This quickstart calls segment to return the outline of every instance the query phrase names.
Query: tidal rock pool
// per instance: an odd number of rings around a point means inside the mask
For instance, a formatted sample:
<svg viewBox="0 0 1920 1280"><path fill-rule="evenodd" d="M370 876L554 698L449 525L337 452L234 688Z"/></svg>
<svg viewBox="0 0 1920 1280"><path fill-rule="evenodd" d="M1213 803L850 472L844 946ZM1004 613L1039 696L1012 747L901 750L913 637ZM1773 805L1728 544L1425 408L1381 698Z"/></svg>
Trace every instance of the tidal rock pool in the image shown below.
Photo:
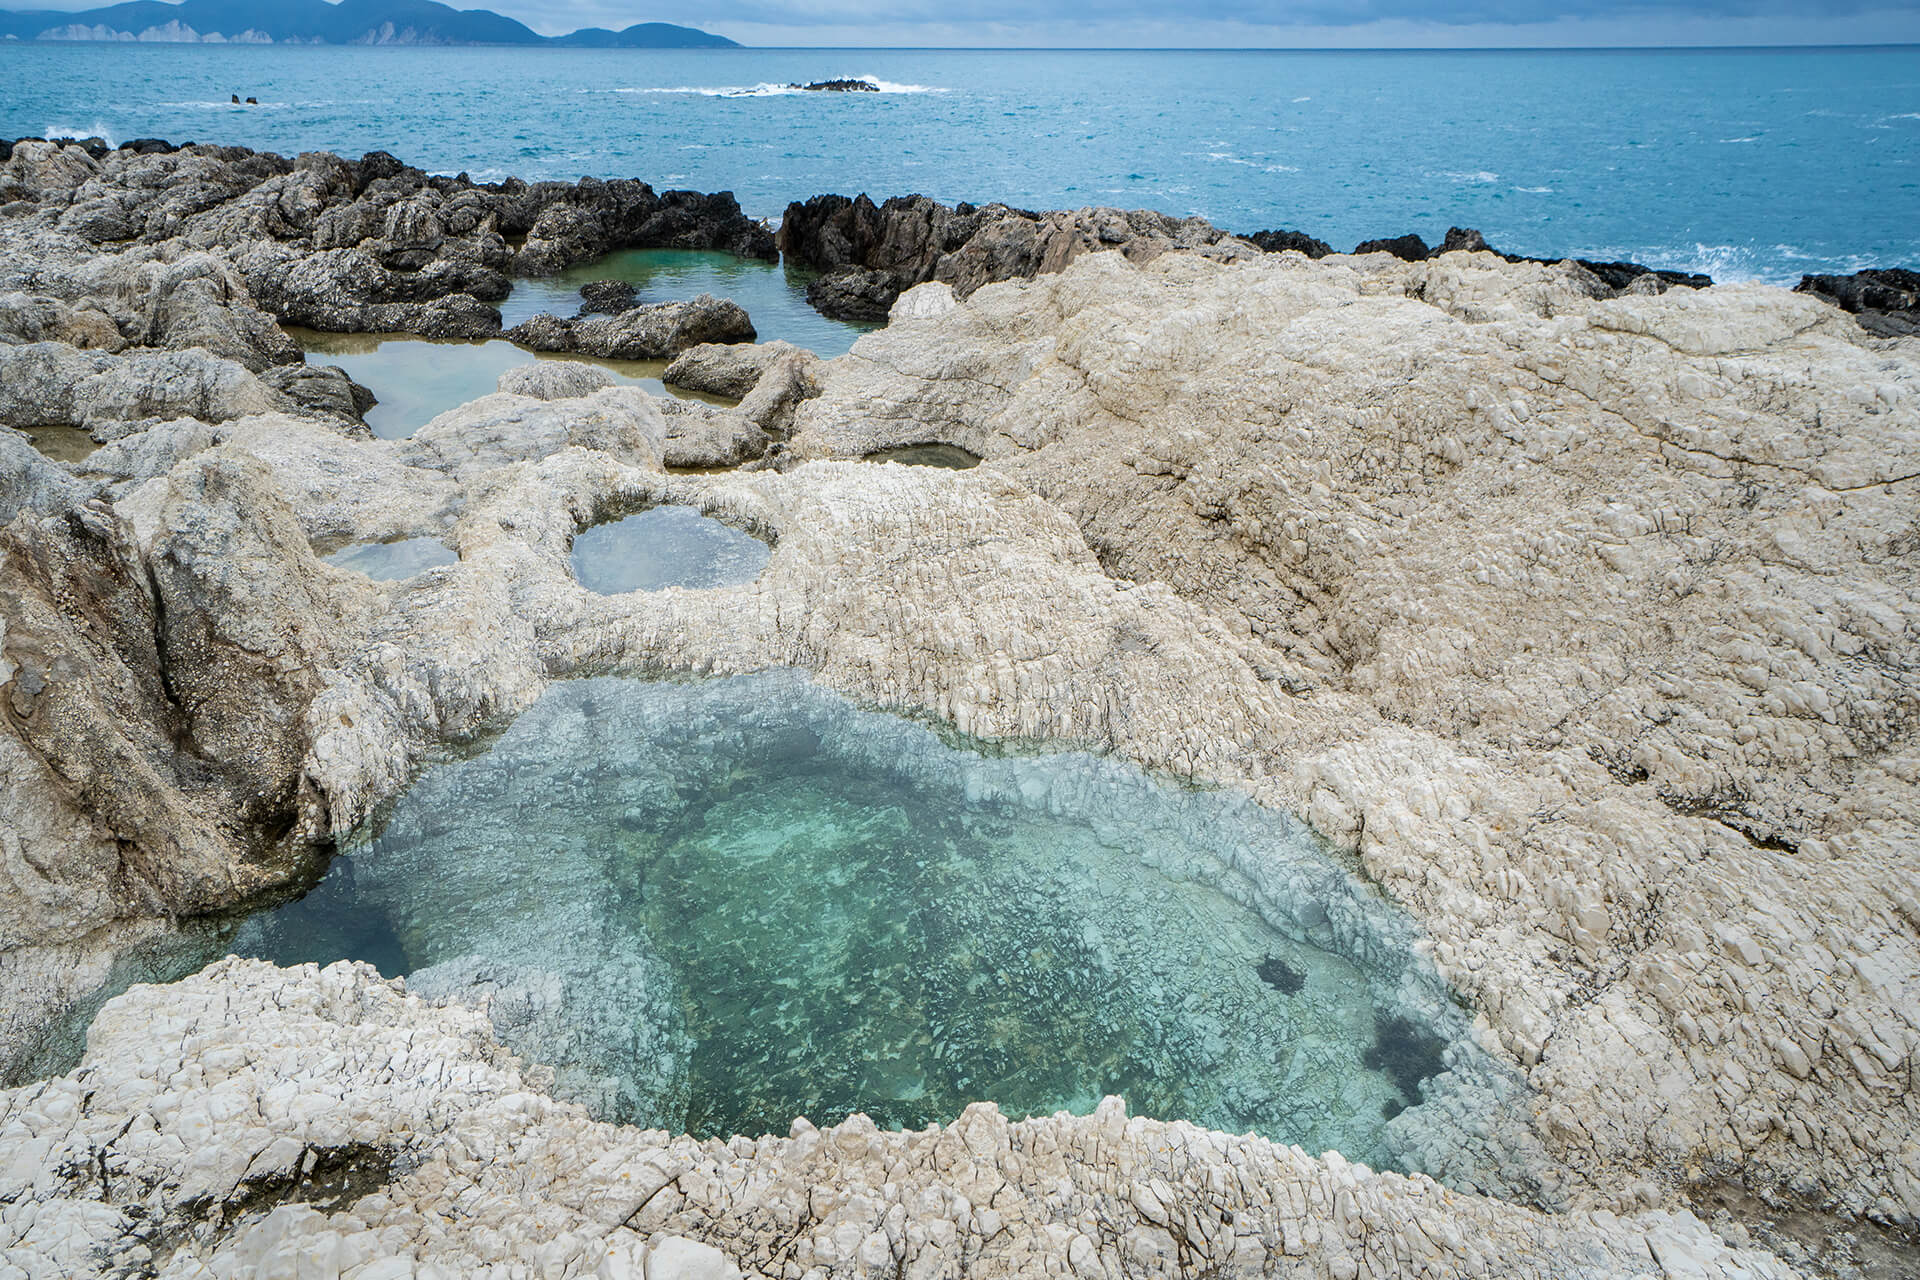
<svg viewBox="0 0 1920 1280"><path fill-rule="evenodd" d="M1495 1180L1475 1136L1516 1086L1484 1057L1399 916L1288 819L1238 798L1162 783L1122 764L1083 754L1003 754L853 705L792 672L683 683L598 679L555 685L481 755L431 768L305 897L242 924L232 949L285 964L360 958L428 995L488 1000L506 1043L556 1070L556 1089L606 1116L706 1135L784 1133L797 1114L825 1124L861 1110L888 1127L948 1121L974 1100L991 1099L1012 1115L1088 1110L1110 1093L1133 1109L1478 1184Z"/></svg>
<svg viewBox="0 0 1920 1280"><path fill-rule="evenodd" d="M750 582L764 570L771 553L767 543L685 506L660 506L589 528L575 536L570 559L577 580L593 592L612 594L669 587L710 588Z"/></svg>
<svg viewBox="0 0 1920 1280"><path fill-rule="evenodd" d="M806 303L805 290L812 273L778 264L715 251L654 249L622 251L549 277L518 280L500 309L508 328L542 313L571 316L581 308L580 286L605 279L635 285L639 304L683 300L707 293L731 300L747 310L762 342L781 339L811 350L824 359L844 354L861 334L878 326L829 319Z"/></svg>
<svg viewBox="0 0 1920 1280"><path fill-rule="evenodd" d="M982 459L978 455L958 446L941 443L928 443L887 448L864 455L862 460L872 462L885 462L950 469L968 469L978 465Z"/></svg>
<svg viewBox="0 0 1920 1280"><path fill-rule="evenodd" d="M377 581L401 580L413 577L429 569L459 562L458 555L437 538L415 537L386 542L353 544L324 557L324 562L338 568L355 570Z"/></svg>
<svg viewBox="0 0 1920 1280"><path fill-rule="evenodd" d="M572 360L584 358L563 354L537 354L502 340L472 342L427 340L406 335L332 334L291 328L287 330L308 354L310 364L339 366L356 382L372 391L379 401L362 416L375 435L384 439L406 439L441 413L494 392L501 372L540 360ZM666 362L588 361L610 370L619 381L640 386L657 395L679 394L659 381Z"/></svg>
<svg viewBox="0 0 1920 1280"><path fill-rule="evenodd" d="M23 429L8 428L24 438L45 457L53 461L71 463L82 463L101 447L84 428L50 424Z"/></svg>

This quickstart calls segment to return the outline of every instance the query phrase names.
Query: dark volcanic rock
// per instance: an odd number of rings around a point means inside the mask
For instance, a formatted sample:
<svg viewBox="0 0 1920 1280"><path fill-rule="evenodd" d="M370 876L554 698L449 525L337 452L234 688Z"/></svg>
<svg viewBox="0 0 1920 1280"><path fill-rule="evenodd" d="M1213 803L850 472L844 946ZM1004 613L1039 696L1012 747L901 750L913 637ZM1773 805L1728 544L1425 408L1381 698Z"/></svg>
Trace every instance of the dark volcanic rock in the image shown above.
<svg viewBox="0 0 1920 1280"><path fill-rule="evenodd" d="M1328 243L1300 232L1291 230L1263 230L1250 235L1245 238L1266 252L1296 251L1316 259L1330 255L1333 251Z"/></svg>
<svg viewBox="0 0 1920 1280"><path fill-rule="evenodd" d="M139 138L129 140L120 144L119 150L143 155L152 154L170 154L179 149L166 140L154 138Z"/></svg>
<svg viewBox="0 0 1920 1280"><path fill-rule="evenodd" d="M1920 333L1920 272L1899 268L1864 269L1851 275L1805 275L1794 290L1823 297L1855 316L1862 327L1882 336L1906 336Z"/></svg>
<svg viewBox="0 0 1920 1280"><path fill-rule="evenodd" d="M777 241L788 263L828 273L809 290L810 300L830 314L861 319L882 318L895 297L905 289L932 279L950 284L962 298L986 283L1057 271L1082 254L1112 249L1144 262L1171 249L1187 249L1229 260L1250 256L1259 250L1198 218L1180 219L1153 212L1097 208L1039 213L997 204L978 207L963 203L950 208L923 196L895 197L878 206L865 196L822 195L787 207Z"/></svg>
<svg viewBox="0 0 1920 1280"><path fill-rule="evenodd" d="M1352 253L1359 255L1383 251L1405 261L1413 262L1424 261L1432 255L1432 251L1420 236L1411 233L1390 239L1379 239L1364 241L1357 246Z"/></svg>
<svg viewBox="0 0 1920 1280"><path fill-rule="evenodd" d="M1450 227L1436 253L1486 251L1493 251L1479 230Z"/></svg>
<svg viewBox="0 0 1920 1280"><path fill-rule="evenodd" d="M851 92L878 92L878 85L868 81L855 79L837 79L803 84L795 82L788 84L788 88L809 91Z"/></svg>
<svg viewBox="0 0 1920 1280"><path fill-rule="evenodd" d="M640 292L637 286L629 282L610 280L588 282L579 290L582 300L580 314L618 314L640 305Z"/></svg>

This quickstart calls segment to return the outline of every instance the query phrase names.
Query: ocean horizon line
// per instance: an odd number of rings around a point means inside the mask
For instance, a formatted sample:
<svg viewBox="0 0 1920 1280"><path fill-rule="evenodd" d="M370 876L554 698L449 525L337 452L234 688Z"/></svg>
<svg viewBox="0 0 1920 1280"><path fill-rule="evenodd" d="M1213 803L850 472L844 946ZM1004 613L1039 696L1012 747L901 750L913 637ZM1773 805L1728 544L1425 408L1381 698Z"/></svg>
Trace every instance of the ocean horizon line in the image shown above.
<svg viewBox="0 0 1920 1280"><path fill-rule="evenodd" d="M25 40L10 35L0 38L0 47L66 47L163 50L187 47L199 49L268 50L297 47L304 51L332 49L365 53L512 49L517 52L569 54L718 55L777 52L1004 53L1393 53L1397 54L1466 53L1610 53L1823 52L1920 50L1920 41L1813 43L1545 45L1374 45L1168 46L1146 45L895 45L889 44L755 45L617 48L613 47L464 43L387 45L327 44L318 45L260 44L241 42L64 40L40 38Z"/></svg>

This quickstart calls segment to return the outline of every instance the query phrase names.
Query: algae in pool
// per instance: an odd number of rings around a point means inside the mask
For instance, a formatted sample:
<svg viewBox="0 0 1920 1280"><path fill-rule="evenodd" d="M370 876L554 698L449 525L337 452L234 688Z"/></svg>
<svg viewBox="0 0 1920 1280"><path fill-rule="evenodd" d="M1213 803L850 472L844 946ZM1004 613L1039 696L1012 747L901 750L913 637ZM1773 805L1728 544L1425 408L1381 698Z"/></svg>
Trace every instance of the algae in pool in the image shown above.
<svg viewBox="0 0 1920 1280"><path fill-rule="evenodd" d="M687 683L597 679L554 686L482 755L430 770L307 897L242 925L235 949L286 963L366 958L430 996L487 997L506 1043L557 1070L556 1089L608 1116L714 1136L785 1131L796 1114L831 1123L858 1109L894 1127L950 1120L970 1101L992 1099L1013 1115L1090 1109L1104 1093L1121 1093L1135 1111L1265 1135L1387 1166L1405 1163L1394 1117L1440 1083L1487 1072L1442 984L1414 958L1408 926L1287 819L1236 798L1162 784L1120 763L1080 754L996 755L944 742L925 726L857 708L791 672Z"/></svg>

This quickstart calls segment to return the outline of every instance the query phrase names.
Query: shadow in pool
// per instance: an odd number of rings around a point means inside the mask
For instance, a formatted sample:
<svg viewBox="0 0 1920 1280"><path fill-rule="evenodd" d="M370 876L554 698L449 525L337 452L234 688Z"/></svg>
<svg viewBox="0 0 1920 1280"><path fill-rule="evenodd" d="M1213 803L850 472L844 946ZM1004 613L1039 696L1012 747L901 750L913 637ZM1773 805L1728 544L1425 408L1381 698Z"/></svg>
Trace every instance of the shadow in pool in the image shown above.
<svg viewBox="0 0 1920 1280"><path fill-rule="evenodd" d="M982 460L980 456L958 446L942 443L925 443L878 450L864 455L862 461L885 462L950 469L969 469L978 465Z"/></svg>

